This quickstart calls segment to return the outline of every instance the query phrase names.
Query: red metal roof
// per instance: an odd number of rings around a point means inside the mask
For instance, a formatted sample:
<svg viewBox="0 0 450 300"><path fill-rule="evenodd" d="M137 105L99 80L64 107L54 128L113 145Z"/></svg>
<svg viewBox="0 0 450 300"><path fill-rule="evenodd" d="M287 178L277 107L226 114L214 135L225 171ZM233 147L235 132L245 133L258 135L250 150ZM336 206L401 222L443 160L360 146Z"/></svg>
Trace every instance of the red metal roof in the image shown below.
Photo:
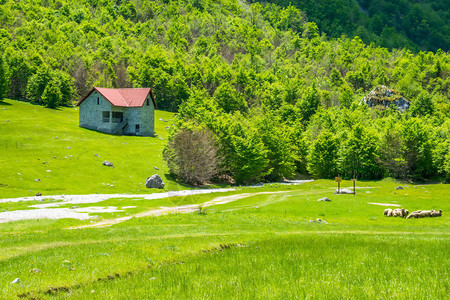
<svg viewBox="0 0 450 300"><path fill-rule="evenodd" d="M84 97L75 105L79 106L92 92L96 90L112 104L112 105L122 107L141 107L143 106L149 93L156 109L157 107L156 102L153 95L151 88L130 88L116 89L95 87L89 91L85 97Z"/></svg>

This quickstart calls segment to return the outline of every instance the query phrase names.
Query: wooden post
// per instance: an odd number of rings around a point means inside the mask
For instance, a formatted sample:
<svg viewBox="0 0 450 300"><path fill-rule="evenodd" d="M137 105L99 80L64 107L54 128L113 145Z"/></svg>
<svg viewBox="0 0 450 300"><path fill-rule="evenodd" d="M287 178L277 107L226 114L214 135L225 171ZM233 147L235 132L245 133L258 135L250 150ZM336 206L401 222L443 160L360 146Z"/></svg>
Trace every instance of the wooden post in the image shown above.
<svg viewBox="0 0 450 300"><path fill-rule="evenodd" d="M342 178L338 176L339 177L335 177L335 180L338 184L338 194L340 194L340 183L342 180Z"/></svg>
<svg viewBox="0 0 450 300"><path fill-rule="evenodd" d="M356 194L356 183L357 179L354 178L350 180L353 181L353 185L354 197Z"/></svg>

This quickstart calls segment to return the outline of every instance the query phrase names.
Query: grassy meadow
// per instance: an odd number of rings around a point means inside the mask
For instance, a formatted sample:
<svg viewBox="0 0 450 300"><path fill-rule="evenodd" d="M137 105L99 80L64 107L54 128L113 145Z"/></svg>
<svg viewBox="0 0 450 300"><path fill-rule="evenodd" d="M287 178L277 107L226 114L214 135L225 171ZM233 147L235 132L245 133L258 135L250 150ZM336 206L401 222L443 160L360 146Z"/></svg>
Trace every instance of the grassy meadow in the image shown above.
<svg viewBox="0 0 450 300"><path fill-rule="evenodd" d="M37 193L44 195L68 194L121 193L145 193L149 191L145 186L145 179L157 173L165 180L167 189L173 190L186 189L173 181L167 180L168 170L162 159L162 151L168 132L173 113L156 110L155 119L155 132L159 137L114 136L78 127L78 108L49 109L28 103L10 100L0 101L0 198L33 196ZM104 160L112 161L114 168L102 166Z"/></svg>
<svg viewBox="0 0 450 300"><path fill-rule="evenodd" d="M450 209L450 186L446 184L415 184L386 179L379 181L357 181L357 195L333 195L337 183L330 180L319 180L298 185L267 184L262 187L240 187L228 192L149 200L139 197L128 199L117 197L91 204L77 204L80 208L97 207L118 207L120 211L109 213L91 213L96 219L28 220L0 223L0 299L298 299L447 299L450 288L449 274L450 266L450 222L448 216ZM146 177L158 172L166 182L166 190L177 190L186 188L171 180L159 155L165 140L150 138L111 136L79 128L76 109L50 110L24 103L8 100L0 106L0 199L31 195L40 192L44 194L137 193L158 192L142 187ZM199 206L218 197L231 197L246 194L230 202L206 207L200 212L141 217L137 214L160 208L194 204ZM438 218L408 219L383 217L384 209L395 205L412 210L443 209L443 216ZM61 201L45 199L41 201L0 202L0 212L31 209L30 205L54 203L66 208L72 206ZM167 122L158 121L172 119L172 114L157 111L156 133L165 139ZM126 216L135 217L108 227L81 227L101 221ZM114 162L115 169L100 165L105 159ZM317 202L322 197L329 197L332 202ZM341 187L351 187L351 181L343 181ZM309 222L319 218L327 223ZM394 189L400 185L404 186L403 190ZM19 277L20 283L11 283ZM111 183L113 187L101 183Z"/></svg>
<svg viewBox="0 0 450 300"><path fill-rule="evenodd" d="M160 205L171 206L195 203L200 204L216 197L244 193L250 193L247 197L225 204L207 207L204 214L195 213L136 218L108 227L75 229L78 225L91 224L92 220L81 221L72 219L19 221L0 224L0 298L13 299L19 297L31 299L115 299L232 298L236 299L303 298L407 299L446 299L450 285L448 278L450 245L448 216L450 187L442 184L419 186L411 185L403 190L394 190L400 183L391 181L360 182L357 195L333 195L335 183L326 179L296 186L268 185L261 188L242 188L233 192L170 198L151 204L156 200L123 199L122 205L133 205L141 211ZM410 209L444 209L444 215L439 218L416 219L388 218L383 216L384 206L368 203L382 203L397 204ZM120 215L100 214L99 220L113 218ZM333 202L317 202L323 196L329 197ZM328 223L309 222L320 217ZM20 203L9 203L11 209L24 204ZM10 284L16 278L20 278L20 284ZM277 193L262 195L261 191Z"/></svg>

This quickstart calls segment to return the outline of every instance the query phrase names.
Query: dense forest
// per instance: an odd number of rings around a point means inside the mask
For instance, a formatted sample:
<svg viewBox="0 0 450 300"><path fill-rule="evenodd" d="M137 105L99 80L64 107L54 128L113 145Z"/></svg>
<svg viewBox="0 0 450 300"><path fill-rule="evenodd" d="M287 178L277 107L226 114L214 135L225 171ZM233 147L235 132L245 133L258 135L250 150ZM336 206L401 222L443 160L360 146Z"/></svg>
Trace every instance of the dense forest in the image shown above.
<svg viewBox="0 0 450 300"><path fill-rule="evenodd" d="M318 24L320 31L335 39L344 35L352 37L357 35L367 44L373 42L381 46L389 48L406 48L416 52L420 50L429 50L436 51L440 49L448 52L450 45L450 22L449 3L445 0L422 1L412 0L352 0L276 0L262 1L255 0L251 2L268 2L286 7L293 5L305 12L309 20Z"/></svg>
<svg viewBox="0 0 450 300"><path fill-rule="evenodd" d="M234 0L122 1L100 0L45 0L23 1L1 0L0 12L0 96L30 101L52 107L69 104L83 95L93 86L112 87L152 87L160 109L179 112L164 156L175 161L179 153L175 142L182 132L208 132L196 135L208 140L198 144L210 144L217 154L216 176L240 183L291 178L297 173L308 173L317 178L330 178L340 174L346 178L372 179L390 176L406 179L424 179L437 176L450 176L450 122L448 32L448 9L438 1L410 4L407 0L395 2L397 6L406 5L408 9L393 9L384 2L361 1L357 11L353 1L317 2L295 1L287 5L282 1L248 3ZM402 113L393 104L388 108L381 105L370 108L362 100L372 89L382 85L411 101L410 109ZM405 22L404 13L418 11L430 28L422 32ZM385 9L391 13L391 17L382 16ZM353 11L356 19L349 19L348 14ZM414 51L431 48L434 52ZM431 17L440 22L431 23Z"/></svg>

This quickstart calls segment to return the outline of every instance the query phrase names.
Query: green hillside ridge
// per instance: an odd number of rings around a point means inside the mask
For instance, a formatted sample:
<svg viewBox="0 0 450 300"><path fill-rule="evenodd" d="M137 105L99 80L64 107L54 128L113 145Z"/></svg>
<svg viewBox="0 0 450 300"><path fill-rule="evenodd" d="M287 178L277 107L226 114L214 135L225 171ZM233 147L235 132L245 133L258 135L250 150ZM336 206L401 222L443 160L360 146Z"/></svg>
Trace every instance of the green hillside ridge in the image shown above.
<svg viewBox="0 0 450 300"><path fill-rule="evenodd" d="M24 99L51 107L57 105L69 105L70 100L77 100L94 86L113 87L152 87L160 110L180 111L169 140L182 130L207 128L217 142L220 156L224 158L220 174L239 184L292 178L297 173L308 173L317 178L332 178L339 173L347 178L357 176L361 179L376 179L389 176L411 180L422 180L434 177L443 180L450 177L449 131L450 101L448 96L450 83L450 59L447 51L413 53L405 48L391 49L380 47L377 43L365 44L360 37L351 35L329 38L305 12L293 5L281 6L232 0L210 1L97 1L17 2L8 0L1 3L2 16L0 48L3 52L0 76L0 95L4 94L13 99ZM411 102L411 109L402 115L393 109L370 110L359 103L374 88L381 85L395 90ZM337 2L330 9L338 8L346 3Z"/></svg>
<svg viewBox="0 0 450 300"><path fill-rule="evenodd" d="M43 196L62 194L77 194L150 193L159 191L145 188L146 178L158 173L166 183L166 190L189 189L168 178L168 171L161 154L167 135L166 127L170 126L173 113L156 110L155 116L155 130L158 137L114 136L78 127L78 108L63 108L54 110L18 101L4 100L0 105L0 198L32 196L41 192ZM103 166L105 160L112 162L115 168Z"/></svg>

